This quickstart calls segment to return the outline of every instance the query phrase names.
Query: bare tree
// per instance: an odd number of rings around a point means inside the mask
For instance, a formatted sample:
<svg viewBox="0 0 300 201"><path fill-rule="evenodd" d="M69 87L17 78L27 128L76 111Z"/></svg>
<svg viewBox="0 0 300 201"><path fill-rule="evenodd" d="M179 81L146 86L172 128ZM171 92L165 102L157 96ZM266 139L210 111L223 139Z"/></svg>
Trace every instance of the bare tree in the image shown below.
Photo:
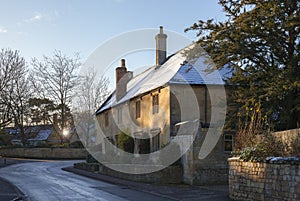
<svg viewBox="0 0 300 201"><path fill-rule="evenodd" d="M27 68L25 65L22 70L23 71L19 71L19 75L15 77L9 85L6 91L6 93L7 103L10 109L10 113L12 114L13 120L15 127L19 129L20 131L20 137L23 144L25 144L28 137L31 137L26 135L26 127L29 123L30 119L29 107L29 103L28 100L32 97L33 91L32 87L30 85L30 81L28 81L32 79L32 76L28 74Z"/></svg>
<svg viewBox="0 0 300 201"><path fill-rule="evenodd" d="M74 89L76 85L77 81L77 77L76 73L80 65L78 53L72 57L68 57L60 51L55 51L53 57L49 57L45 56L42 61L38 61L35 57L32 62L34 69L35 75L35 79L38 85L43 92L45 96L54 101L54 103L58 105L60 110L59 114L59 124L57 128L56 128L61 135L63 130L70 126L70 122L72 121L72 117L70 117L70 107L74 93Z"/></svg>
<svg viewBox="0 0 300 201"><path fill-rule="evenodd" d="M2 91L7 85L15 76L15 73L25 65L25 59L19 56L19 51L14 51L10 49L1 49L0 54L0 91Z"/></svg>
<svg viewBox="0 0 300 201"><path fill-rule="evenodd" d="M25 62L24 58L20 57L18 51L14 51L10 49L2 49L0 52L0 127L3 127L10 123L13 119L11 112L11 108L8 103L7 96L7 90L12 81L18 79L18 76L21 76L22 70L25 66Z"/></svg>
<svg viewBox="0 0 300 201"><path fill-rule="evenodd" d="M3 125L8 121L14 123L14 126L19 129L20 134L20 138L23 144L25 144L27 138L25 130L28 123L29 106L28 101L31 98L33 91L31 86L29 80L32 80L32 77L28 71L24 58L20 56L18 51L4 50L1 56L1 65L6 69L3 75L4 79L8 79L4 82L2 81L1 99L1 121Z"/></svg>
<svg viewBox="0 0 300 201"><path fill-rule="evenodd" d="M13 121L14 125L19 128L22 139L25 138L24 133L24 125L27 106L27 99L30 95L30 87L28 86L27 73L27 67L25 63L25 59L19 55L19 51L13 51L9 49L2 49L0 56L0 64L1 68L0 73L1 78L0 85L1 90L0 95L1 103L1 125L4 126Z"/></svg>
<svg viewBox="0 0 300 201"><path fill-rule="evenodd" d="M106 99L110 93L109 86L109 82L108 78L103 75L102 76L98 76L95 69L91 68L86 72L85 72L83 76L80 76L79 83L77 90L76 97L76 102L73 108L75 114L75 119L77 132L80 136L81 139L86 147L90 145L91 139L96 136L95 117L95 112Z"/></svg>
<svg viewBox="0 0 300 201"><path fill-rule="evenodd" d="M85 109L89 111L90 111L92 115L106 99L110 93L109 86L109 82L108 78L103 75L99 76L97 74L94 68L90 68L84 75L79 77L79 87L78 85L80 101L83 103Z"/></svg>

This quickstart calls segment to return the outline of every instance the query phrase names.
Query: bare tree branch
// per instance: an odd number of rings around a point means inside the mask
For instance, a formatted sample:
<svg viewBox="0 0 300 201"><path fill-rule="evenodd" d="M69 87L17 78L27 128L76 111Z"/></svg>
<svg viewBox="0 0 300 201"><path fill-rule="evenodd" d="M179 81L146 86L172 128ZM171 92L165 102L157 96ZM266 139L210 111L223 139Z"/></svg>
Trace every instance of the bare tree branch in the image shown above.
<svg viewBox="0 0 300 201"><path fill-rule="evenodd" d="M49 57L45 56L41 62L35 58L33 59L32 64L34 68L35 79L38 84L37 84L44 93L44 96L54 101L55 104L59 106L59 110L60 122L57 129L60 134L63 130L70 126L72 119L70 112L70 108L75 87L77 83L77 71L80 66L79 57L77 53L74 57L69 57L64 54L60 51L55 51L53 57Z"/></svg>

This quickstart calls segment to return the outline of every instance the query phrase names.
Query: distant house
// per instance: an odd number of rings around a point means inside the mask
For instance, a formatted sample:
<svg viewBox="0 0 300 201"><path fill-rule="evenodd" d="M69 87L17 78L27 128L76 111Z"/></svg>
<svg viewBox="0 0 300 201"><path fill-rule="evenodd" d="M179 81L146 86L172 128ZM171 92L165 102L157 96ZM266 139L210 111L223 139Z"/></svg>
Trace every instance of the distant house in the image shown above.
<svg viewBox="0 0 300 201"><path fill-rule="evenodd" d="M47 126L43 127L39 126L34 126L37 127L38 132L36 133L34 137L27 139L27 142L29 146L33 146L46 145L44 144L51 145L60 143L60 141L59 137L55 135L55 131L53 127L54 126Z"/></svg>
<svg viewBox="0 0 300 201"><path fill-rule="evenodd" d="M192 161L184 160L186 182L192 184L208 184L223 183L227 181L228 168L227 159L232 148L233 144L233 135L229 132L224 131L222 136L214 149L206 159L199 159L197 153L202 145L208 128L213 124L212 120L212 100L219 91L225 88L227 93L226 79L232 76L232 70L226 66L219 70L219 73L213 73L209 74L205 72L208 65L205 61L200 59L193 66L186 62L186 57L183 55L184 49L166 58L166 43L167 35L163 33L163 28L160 26L160 31L156 36L156 65L150 67L140 74L133 76L132 72L127 70L124 59L122 59L120 67L116 67L116 89L96 112L96 115L101 128L108 140L113 143L117 144L119 134L123 131L129 132L134 139L134 153L146 153L155 152L167 144L176 137L178 128L188 122L194 122L195 120L199 122L199 130L192 147L190 150ZM190 104L194 97L197 101L196 105ZM146 151L140 145L146 147ZM182 111L184 106L185 112Z"/></svg>
<svg viewBox="0 0 300 201"><path fill-rule="evenodd" d="M26 144L27 146L31 146L50 145L58 144L60 143L60 139L59 135L55 130L53 125L37 125L33 126L28 126L24 127L24 129L25 135L27 139ZM21 140L20 137L20 130L17 128L12 127L8 127L3 129L5 130L4 131L8 133L11 139L11 143L14 145L23 145Z"/></svg>

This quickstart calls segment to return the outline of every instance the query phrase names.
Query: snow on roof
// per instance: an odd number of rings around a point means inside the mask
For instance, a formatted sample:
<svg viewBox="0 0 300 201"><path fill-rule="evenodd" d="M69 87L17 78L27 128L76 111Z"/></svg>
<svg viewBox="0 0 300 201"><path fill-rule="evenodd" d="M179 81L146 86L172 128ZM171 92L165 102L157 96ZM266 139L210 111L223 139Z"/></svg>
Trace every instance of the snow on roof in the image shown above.
<svg viewBox="0 0 300 201"><path fill-rule="evenodd" d="M20 129L12 128L4 128L3 130L9 134L10 135L18 135L20 133Z"/></svg>
<svg viewBox="0 0 300 201"><path fill-rule="evenodd" d="M156 65L149 68L140 74L134 77L128 82L127 87L127 92L125 96L121 98L117 103L115 93L114 91L107 101L102 105L96 113L97 114L116 105L129 100L132 98L162 86L166 84L175 74L183 63L185 59L181 54L177 54L179 55L174 55L167 60L163 65L156 69Z"/></svg>
<svg viewBox="0 0 300 201"><path fill-rule="evenodd" d="M300 165L300 157L267 157L265 160L266 163L277 164L287 164L296 165Z"/></svg>
<svg viewBox="0 0 300 201"><path fill-rule="evenodd" d="M40 130L37 135L36 137L28 139L30 141L40 141L47 140L50 135L51 135L53 131L54 130L50 128L48 129Z"/></svg>
<svg viewBox="0 0 300 201"><path fill-rule="evenodd" d="M185 48L172 55L167 59L165 63L158 68L157 69L155 65L149 68L140 74L134 77L128 82L127 87L127 93L117 103L116 99L115 90L108 98L100 108L96 111L96 115L108 109L126 101L155 89L163 86L167 84L197 84L201 85L204 84L223 85L226 83L223 81L232 76L232 70L225 66L218 71L210 72L208 73L206 70L209 65L204 57L199 58L194 65L187 64L185 55L184 57Z"/></svg>
<svg viewBox="0 0 300 201"><path fill-rule="evenodd" d="M207 65L204 58L200 58L192 65L188 63L182 65L178 71L174 76L169 82L171 84L180 84L201 85L225 85L225 81L229 78L232 77L233 71L232 67L230 70L229 65L227 65L220 69L216 71L217 70L213 71L208 70L208 63Z"/></svg>
<svg viewBox="0 0 300 201"><path fill-rule="evenodd" d="M24 126L24 131L25 135L29 135L32 134L37 133L41 130L49 129L53 127L50 125L35 125L33 126ZM20 128L12 127L5 127L7 128L2 129L6 132L11 135L19 135L20 133Z"/></svg>

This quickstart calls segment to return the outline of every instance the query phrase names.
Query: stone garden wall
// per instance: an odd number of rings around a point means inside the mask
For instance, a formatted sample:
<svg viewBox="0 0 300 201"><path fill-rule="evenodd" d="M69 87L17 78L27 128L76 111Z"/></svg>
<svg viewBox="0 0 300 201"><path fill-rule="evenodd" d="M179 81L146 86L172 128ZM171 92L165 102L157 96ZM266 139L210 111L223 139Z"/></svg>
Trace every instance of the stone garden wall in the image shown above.
<svg viewBox="0 0 300 201"><path fill-rule="evenodd" d="M276 139L282 142L284 146L284 152L289 154L290 155L299 155L300 158L299 152L300 146L300 129L292 129L290 130L281 131L277 132L274 132L273 135Z"/></svg>
<svg viewBox="0 0 300 201"><path fill-rule="evenodd" d="M0 156L6 157L27 158L48 159L85 159L87 155L87 151L85 149L79 148L1 148L0 151Z"/></svg>
<svg viewBox="0 0 300 201"><path fill-rule="evenodd" d="M286 200L300 200L300 160L295 158L283 159L273 159L265 163L251 162L244 162L237 158L229 158L229 185L230 197L235 200L264 200L268 201L279 200L277 201Z"/></svg>

